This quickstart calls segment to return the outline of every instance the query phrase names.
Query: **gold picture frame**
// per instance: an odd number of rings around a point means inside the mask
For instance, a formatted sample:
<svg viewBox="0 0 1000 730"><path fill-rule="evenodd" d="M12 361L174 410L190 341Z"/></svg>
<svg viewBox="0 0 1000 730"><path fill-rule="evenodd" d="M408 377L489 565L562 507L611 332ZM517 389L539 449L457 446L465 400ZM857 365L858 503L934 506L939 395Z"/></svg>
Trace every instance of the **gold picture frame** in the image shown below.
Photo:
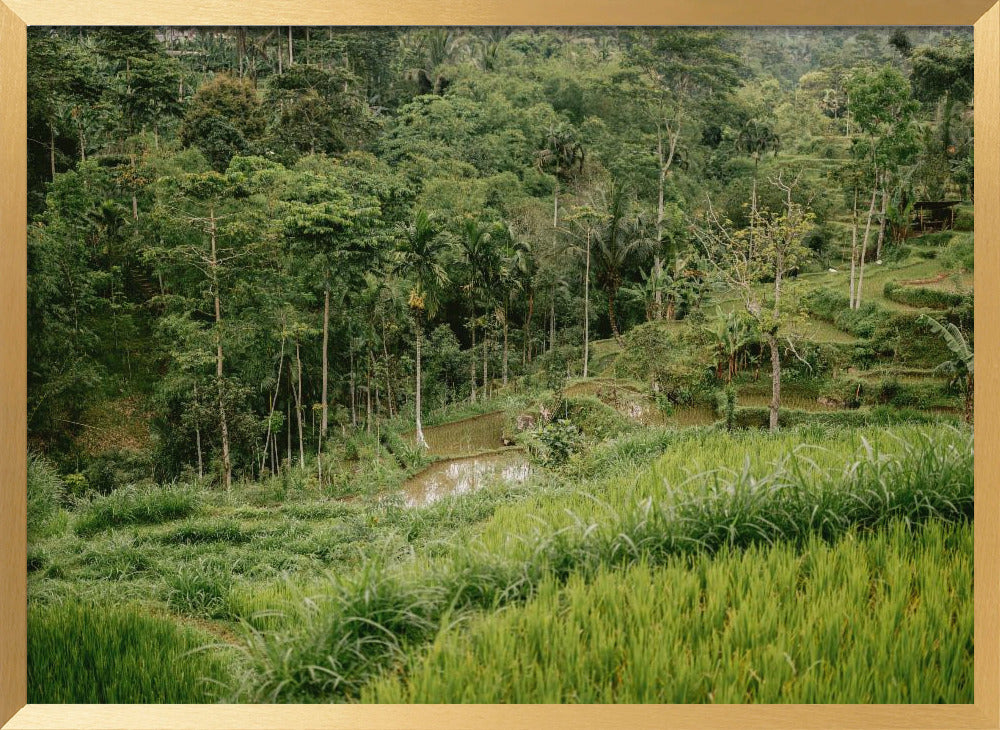
<svg viewBox="0 0 1000 730"><path fill-rule="evenodd" d="M1000 276L1000 3L990 7L992 0L890 0L884 3L855 0L803 3L793 0L666 0L611 3L601 0L464 0L368 0L363 4L315 0L159 0L100 0L94 4L70 0L0 0L0 536L0 725L11 730L34 728L482 728L702 728L715 727L780 728L999 728L1000 719L1000 492L991 480L1000 472L1000 451L990 449L1000 438L1000 350L983 349L977 382L975 571L975 703L970 705L760 705L695 706L681 705L606 706L486 705L363 706L359 705L27 705L26 647L26 26L34 25L590 25L974 25L976 218L975 314L980 342L1000 343L1000 293L994 287Z"/></svg>

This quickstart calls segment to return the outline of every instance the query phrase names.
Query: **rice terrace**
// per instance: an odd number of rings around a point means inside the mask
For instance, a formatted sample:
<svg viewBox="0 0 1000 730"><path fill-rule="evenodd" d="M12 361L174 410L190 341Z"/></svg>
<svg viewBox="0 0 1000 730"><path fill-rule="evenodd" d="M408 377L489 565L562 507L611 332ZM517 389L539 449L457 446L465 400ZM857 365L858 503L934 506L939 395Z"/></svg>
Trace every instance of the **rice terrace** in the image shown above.
<svg viewBox="0 0 1000 730"><path fill-rule="evenodd" d="M966 703L973 702L973 41L970 28L283 28L28 28L28 702L37 703Z"/></svg>

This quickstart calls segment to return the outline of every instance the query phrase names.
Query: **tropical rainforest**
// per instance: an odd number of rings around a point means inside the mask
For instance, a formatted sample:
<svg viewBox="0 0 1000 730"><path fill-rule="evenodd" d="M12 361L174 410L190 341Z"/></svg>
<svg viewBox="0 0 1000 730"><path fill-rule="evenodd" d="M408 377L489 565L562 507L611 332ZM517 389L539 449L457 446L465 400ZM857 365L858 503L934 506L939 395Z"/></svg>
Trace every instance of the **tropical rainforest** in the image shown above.
<svg viewBox="0 0 1000 730"><path fill-rule="evenodd" d="M30 28L28 38L28 673L30 702L718 702L959 703L972 701L973 345L974 209L971 28L283 28Z"/></svg>

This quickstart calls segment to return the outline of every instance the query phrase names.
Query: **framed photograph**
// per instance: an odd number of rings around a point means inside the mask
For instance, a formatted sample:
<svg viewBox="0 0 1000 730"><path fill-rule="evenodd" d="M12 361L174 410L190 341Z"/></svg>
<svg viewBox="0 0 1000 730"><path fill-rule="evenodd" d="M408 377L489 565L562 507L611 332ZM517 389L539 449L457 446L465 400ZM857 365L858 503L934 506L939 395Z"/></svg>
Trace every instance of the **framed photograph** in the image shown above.
<svg viewBox="0 0 1000 730"><path fill-rule="evenodd" d="M940 3L812 3L667 0L654 4L405 1L340 7L317 2L184 2L0 0L0 692L0 728L706 728L1000 728L1000 493L995 490L1000 306L1000 5L981 0Z"/></svg>

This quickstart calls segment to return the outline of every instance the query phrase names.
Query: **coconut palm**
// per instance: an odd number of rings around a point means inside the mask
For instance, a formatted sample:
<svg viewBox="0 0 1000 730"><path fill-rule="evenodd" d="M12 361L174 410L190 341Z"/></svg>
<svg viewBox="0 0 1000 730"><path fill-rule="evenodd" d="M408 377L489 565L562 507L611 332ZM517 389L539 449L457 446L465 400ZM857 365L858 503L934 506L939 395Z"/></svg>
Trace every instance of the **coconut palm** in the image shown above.
<svg viewBox="0 0 1000 730"><path fill-rule="evenodd" d="M395 274L408 274L411 284L408 301L415 325L416 383L415 405L416 439L420 448L428 448L422 429L421 410L421 343L424 318L434 314L439 303L438 296L440 289L448 283L448 275L439 261L447 245L436 224L424 210L418 210L411 225L407 227L396 248Z"/></svg>
<svg viewBox="0 0 1000 730"><path fill-rule="evenodd" d="M608 297L608 309L609 323L616 340L622 342L615 315L615 301L618 290L622 287L624 271L634 256L656 244L646 234L645 226L631 191L615 181L594 196L603 215L603 221L597 233L592 254L596 270L598 283L603 287Z"/></svg>

